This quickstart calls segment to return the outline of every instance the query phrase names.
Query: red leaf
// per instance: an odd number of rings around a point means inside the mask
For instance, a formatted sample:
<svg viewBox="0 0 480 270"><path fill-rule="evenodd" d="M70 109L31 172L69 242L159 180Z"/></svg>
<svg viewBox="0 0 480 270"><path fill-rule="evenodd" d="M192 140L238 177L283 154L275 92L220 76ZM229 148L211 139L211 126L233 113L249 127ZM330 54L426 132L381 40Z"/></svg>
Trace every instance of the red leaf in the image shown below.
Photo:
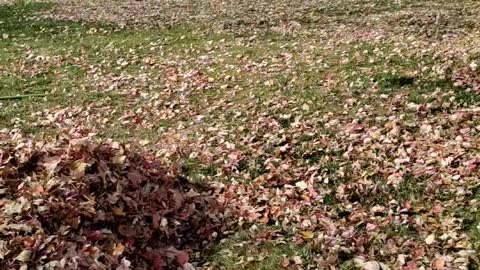
<svg viewBox="0 0 480 270"><path fill-rule="evenodd" d="M417 265L415 261L412 261L408 262L406 266L403 267L404 270L415 270L419 269L417 267Z"/></svg>
<svg viewBox="0 0 480 270"><path fill-rule="evenodd" d="M441 213L443 211L443 207L439 205L435 205L432 209L432 212L436 214Z"/></svg>
<svg viewBox="0 0 480 270"><path fill-rule="evenodd" d="M299 237L294 240L296 241L294 241L296 246L301 246L304 242L305 241L301 238Z"/></svg>
<svg viewBox="0 0 480 270"><path fill-rule="evenodd" d="M101 231L97 230L91 232L86 235L87 239L91 241L96 241L102 238L102 234Z"/></svg>
<svg viewBox="0 0 480 270"><path fill-rule="evenodd" d="M187 252L183 251L180 251L176 253L176 257L177 263L181 266L182 266L186 263L188 262L189 258L189 256Z"/></svg>
<svg viewBox="0 0 480 270"><path fill-rule="evenodd" d="M161 256L156 256L153 260L153 266L155 270L161 270L163 269L164 261Z"/></svg>
<svg viewBox="0 0 480 270"><path fill-rule="evenodd" d="M355 133L353 134L361 133L364 129L364 127L363 126L359 124L357 124L353 125L350 129L350 133Z"/></svg>
<svg viewBox="0 0 480 270"><path fill-rule="evenodd" d="M131 238L127 238L126 245L126 247L132 248L133 247L135 243L135 239L130 237Z"/></svg>
<svg viewBox="0 0 480 270"><path fill-rule="evenodd" d="M160 215L156 214L153 214L152 217L152 224L155 229L158 229L160 226L160 222L161 218Z"/></svg>

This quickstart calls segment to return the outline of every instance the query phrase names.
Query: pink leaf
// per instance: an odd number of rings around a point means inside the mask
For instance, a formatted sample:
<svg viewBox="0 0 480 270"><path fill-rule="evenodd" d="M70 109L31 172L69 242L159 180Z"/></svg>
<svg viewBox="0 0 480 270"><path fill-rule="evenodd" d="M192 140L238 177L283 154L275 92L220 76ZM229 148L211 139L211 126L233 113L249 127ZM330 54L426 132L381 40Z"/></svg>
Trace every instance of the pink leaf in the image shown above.
<svg viewBox="0 0 480 270"><path fill-rule="evenodd" d="M187 252L183 251L179 251L176 253L176 257L177 263L181 266L188 262L189 258L189 256Z"/></svg>
<svg viewBox="0 0 480 270"><path fill-rule="evenodd" d="M153 260L153 265L155 270L162 270L163 268L164 263L163 259L159 256L156 256Z"/></svg>

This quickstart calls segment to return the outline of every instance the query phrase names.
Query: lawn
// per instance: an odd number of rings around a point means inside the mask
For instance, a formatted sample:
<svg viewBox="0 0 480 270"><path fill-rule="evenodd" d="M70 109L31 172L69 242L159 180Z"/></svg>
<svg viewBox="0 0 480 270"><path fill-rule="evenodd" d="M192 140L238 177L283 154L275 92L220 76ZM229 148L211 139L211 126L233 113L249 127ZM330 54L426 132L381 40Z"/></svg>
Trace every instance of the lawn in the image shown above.
<svg viewBox="0 0 480 270"><path fill-rule="evenodd" d="M16 130L40 140L52 141L62 132L80 132L100 141L111 139L153 154L166 166L177 166L184 177L197 186L216 188L216 198L235 214L226 231L219 232L208 249L190 252L190 260L197 269L480 269L480 28L480 2L473 0L350 0L270 1L266 0L72 1L10 1L0 6L0 97L23 95L27 97L0 99L0 129L4 133Z"/></svg>

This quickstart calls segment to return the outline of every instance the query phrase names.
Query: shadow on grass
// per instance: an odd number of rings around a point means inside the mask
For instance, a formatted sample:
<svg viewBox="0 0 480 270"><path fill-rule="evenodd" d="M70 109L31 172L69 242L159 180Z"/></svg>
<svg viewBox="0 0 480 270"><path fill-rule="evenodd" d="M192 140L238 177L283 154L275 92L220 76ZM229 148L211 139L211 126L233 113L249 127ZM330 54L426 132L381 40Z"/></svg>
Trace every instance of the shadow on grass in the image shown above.
<svg viewBox="0 0 480 270"><path fill-rule="evenodd" d="M69 26L78 25L78 24L60 21L49 20L41 19L36 13L50 9L55 5L51 3L17 3L19 4L3 5L0 6L0 21L2 22L0 25L0 31L2 34L13 35L13 36L22 35L22 37L34 37L45 36L46 33L54 33L54 29L58 29L59 26Z"/></svg>
<svg viewBox="0 0 480 270"><path fill-rule="evenodd" d="M433 93L446 93L450 91L454 93L456 103L467 106L480 103L480 96L479 94L464 87L458 86L450 79L427 80L419 78L386 73L376 74L374 81L379 85L379 94L390 94L402 91L408 91L408 98L410 102L413 102L418 104L431 102L438 97Z"/></svg>

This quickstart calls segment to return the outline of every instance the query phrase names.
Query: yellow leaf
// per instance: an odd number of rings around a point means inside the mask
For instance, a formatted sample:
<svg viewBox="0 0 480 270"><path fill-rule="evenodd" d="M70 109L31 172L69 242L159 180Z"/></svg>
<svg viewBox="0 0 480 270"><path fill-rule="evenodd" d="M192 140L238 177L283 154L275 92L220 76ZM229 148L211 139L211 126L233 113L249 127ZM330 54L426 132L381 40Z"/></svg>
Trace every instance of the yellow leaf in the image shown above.
<svg viewBox="0 0 480 270"><path fill-rule="evenodd" d="M301 233L303 238L308 240L309 239L313 239L314 237L314 233L311 231L302 231Z"/></svg>
<svg viewBox="0 0 480 270"><path fill-rule="evenodd" d="M77 160L72 163L70 167L72 173L72 177L75 178L79 178L85 175L85 169L87 165L88 164L80 160Z"/></svg>
<svg viewBox="0 0 480 270"><path fill-rule="evenodd" d="M27 250L23 250L22 252L15 257L15 260L23 262L27 262L30 261L32 253L31 251Z"/></svg>
<svg viewBox="0 0 480 270"><path fill-rule="evenodd" d="M467 247L471 246L471 243L467 240L469 239L463 239L456 243L455 248L464 249L469 248Z"/></svg>
<svg viewBox="0 0 480 270"><path fill-rule="evenodd" d="M113 164L117 165L121 165L125 163L126 157L127 156L123 155L121 156L115 156L112 161Z"/></svg>
<svg viewBox="0 0 480 270"><path fill-rule="evenodd" d="M124 211L123 212L123 208L119 207L113 207L112 210L113 211L115 215L121 216L125 216L126 215Z"/></svg>
<svg viewBox="0 0 480 270"><path fill-rule="evenodd" d="M115 245L114 249L112 253L113 256L117 256L121 255L124 251L125 250L125 246L123 244L119 243L120 244Z"/></svg>

